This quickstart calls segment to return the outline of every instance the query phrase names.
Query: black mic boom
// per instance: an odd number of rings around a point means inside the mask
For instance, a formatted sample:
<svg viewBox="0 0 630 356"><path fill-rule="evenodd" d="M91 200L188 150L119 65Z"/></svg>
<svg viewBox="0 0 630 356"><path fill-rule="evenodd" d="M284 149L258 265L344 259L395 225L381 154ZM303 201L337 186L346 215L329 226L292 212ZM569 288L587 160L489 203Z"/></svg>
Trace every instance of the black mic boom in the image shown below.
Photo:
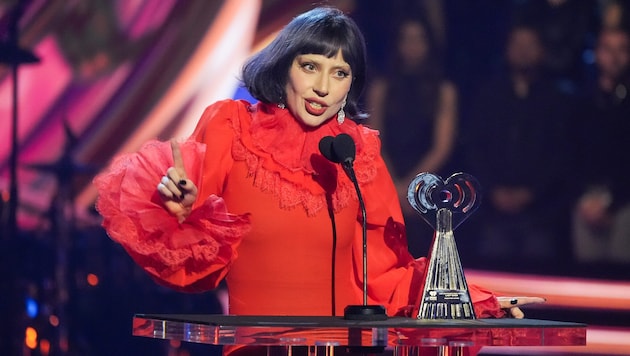
<svg viewBox="0 0 630 356"><path fill-rule="evenodd" d="M368 305L367 288L367 231L366 208L355 173L353 166L356 154L356 146L354 141L351 136L342 133L335 137L327 136L321 139L319 145L320 151L324 157L333 162L337 163L341 163L344 170L354 185L357 195L362 216L362 245L363 251L362 255L363 261L363 305L350 305L345 308L344 316L346 319L363 320L385 320L387 317L384 307L379 305Z"/></svg>

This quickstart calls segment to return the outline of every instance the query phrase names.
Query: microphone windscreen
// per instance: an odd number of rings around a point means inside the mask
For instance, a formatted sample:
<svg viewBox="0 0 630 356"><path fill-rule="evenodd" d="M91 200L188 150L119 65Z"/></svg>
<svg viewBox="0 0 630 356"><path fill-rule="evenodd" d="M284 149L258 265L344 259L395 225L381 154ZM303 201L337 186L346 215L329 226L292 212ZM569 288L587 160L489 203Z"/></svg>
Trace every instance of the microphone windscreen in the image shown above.
<svg viewBox="0 0 630 356"><path fill-rule="evenodd" d="M324 157L330 161L337 163L341 162L335 157L335 156L333 152L333 147L332 147L334 139L332 136L325 136L320 140L319 145L319 149L321 153Z"/></svg>
<svg viewBox="0 0 630 356"><path fill-rule="evenodd" d="M332 143L332 150L334 155L338 160L338 162L353 163L355 158L356 152L356 146L354 140L348 134L342 133L335 137Z"/></svg>

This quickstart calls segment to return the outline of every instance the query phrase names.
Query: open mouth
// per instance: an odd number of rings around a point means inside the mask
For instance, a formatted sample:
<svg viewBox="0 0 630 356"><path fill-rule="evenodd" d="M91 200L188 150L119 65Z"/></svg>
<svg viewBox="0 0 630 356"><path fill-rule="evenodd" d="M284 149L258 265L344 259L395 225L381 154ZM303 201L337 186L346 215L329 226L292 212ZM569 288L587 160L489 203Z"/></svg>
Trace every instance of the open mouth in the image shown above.
<svg viewBox="0 0 630 356"><path fill-rule="evenodd" d="M305 107L307 111L308 112L313 115L321 115L326 111L327 107L318 102L306 100L306 104Z"/></svg>
<svg viewBox="0 0 630 356"><path fill-rule="evenodd" d="M322 107L322 105L318 103L314 102L309 102L309 104L310 104L312 108L317 109L321 109Z"/></svg>

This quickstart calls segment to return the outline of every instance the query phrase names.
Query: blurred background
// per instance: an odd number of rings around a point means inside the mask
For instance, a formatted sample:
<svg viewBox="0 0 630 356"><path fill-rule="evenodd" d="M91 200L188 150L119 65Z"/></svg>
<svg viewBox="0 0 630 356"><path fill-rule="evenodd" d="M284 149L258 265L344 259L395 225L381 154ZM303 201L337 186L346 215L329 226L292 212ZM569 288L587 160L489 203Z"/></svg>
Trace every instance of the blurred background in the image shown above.
<svg viewBox="0 0 630 356"><path fill-rule="evenodd" d="M384 155L402 197L414 175L427 170L446 177L461 170L477 176L485 190L483 206L455 233L469 281L507 295L538 295L548 297L547 305L526 309L527 317L589 323L587 348L485 348L483 354L555 354L630 355L630 193L630 156L626 147L630 133L630 100L628 94L630 55L630 2L607 0L332 0L321 3L341 7L357 21L367 40L370 81L362 103L370 116L366 124L381 130ZM94 204L96 196L90 180L118 153L136 151L145 140L188 136L206 105L223 98L253 99L239 85L239 69L245 59L262 47L294 16L313 7L313 1L289 0L0 0L0 276L0 355L213 355L221 351L216 347L131 337L131 321L134 313L222 313L223 290L201 294L179 294L156 285L103 231ZM411 252L417 257L428 254L432 230L404 204Z"/></svg>

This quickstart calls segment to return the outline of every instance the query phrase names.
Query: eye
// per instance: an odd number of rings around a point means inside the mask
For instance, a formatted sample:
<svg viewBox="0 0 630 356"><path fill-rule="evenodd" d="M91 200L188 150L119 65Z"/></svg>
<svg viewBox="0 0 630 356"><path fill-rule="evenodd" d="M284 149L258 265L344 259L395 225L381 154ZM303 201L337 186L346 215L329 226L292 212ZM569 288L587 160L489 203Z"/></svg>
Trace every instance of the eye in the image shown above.
<svg viewBox="0 0 630 356"><path fill-rule="evenodd" d="M301 68L308 72L312 72L316 70L316 67L313 63L307 62L301 64Z"/></svg>
<svg viewBox="0 0 630 356"><path fill-rule="evenodd" d="M335 72L335 76L339 78L346 78L350 76L350 73L346 71L342 70L339 70Z"/></svg>

